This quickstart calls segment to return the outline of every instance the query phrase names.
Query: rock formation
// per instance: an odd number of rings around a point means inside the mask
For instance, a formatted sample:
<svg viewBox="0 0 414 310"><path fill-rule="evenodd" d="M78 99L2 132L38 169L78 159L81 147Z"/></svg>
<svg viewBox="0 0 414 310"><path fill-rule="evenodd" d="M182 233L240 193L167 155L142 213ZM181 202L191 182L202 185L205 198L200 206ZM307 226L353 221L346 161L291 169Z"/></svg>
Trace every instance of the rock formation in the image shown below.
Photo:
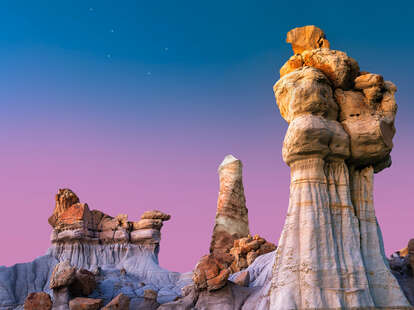
<svg viewBox="0 0 414 310"><path fill-rule="evenodd" d="M52 301L48 293L42 292L35 292L30 294L29 294L25 301L24 306L24 310L51 310L52 308Z"/></svg>
<svg viewBox="0 0 414 310"><path fill-rule="evenodd" d="M219 167L220 186L215 223L209 253L200 259L193 272L182 274L166 271L157 264L162 224L171 217L158 210L144 212L139 221L129 221L125 213L112 217L97 210L90 210L71 189L60 189L56 195L54 212L48 220L53 229L51 236L52 245L47 254L29 263L0 268L0 310L22 309L53 310L97 309L178 310L205 309L238 310L337 309L410 309L410 301L414 306L414 238L406 248L392 255L389 261L385 257L382 238L373 203L373 179L375 174L390 166L397 107L394 97L396 86L377 74L361 71L357 62L342 51L330 50L330 44L322 30L313 25L290 30L286 37L295 54L280 68L280 79L273 87L280 114L289 124L283 144L282 157L291 170L290 197L286 221L277 247L259 236L250 236L242 176L242 162L231 155L227 155Z"/></svg>
<svg viewBox="0 0 414 310"><path fill-rule="evenodd" d="M268 300L262 300L262 309L291 309L366 308L374 307L385 308L397 307L402 308L410 306L391 272L386 262L380 230L376 220L372 197L373 187L373 174L389 166L396 109L393 95L397 88L390 82L384 82L381 76L359 71L358 63L343 52L329 49L329 44L323 46L324 39L323 32L312 25L295 29L287 35L296 55L283 66L280 79L274 86L275 97L282 117L289 123L282 150L283 159L291 168L290 200L287 218L277 249Z"/></svg>
<svg viewBox="0 0 414 310"><path fill-rule="evenodd" d="M233 257L233 261L230 266L231 273L235 273L245 269L253 263L257 257L275 250L276 246L257 235L253 237L249 236L235 240L233 246L229 252Z"/></svg>
<svg viewBox="0 0 414 310"><path fill-rule="evenodd" d="M102 306L103 301L102 299L98 299L81 297L76 297L78 298L72 299L69 303L69 309L72 310L99 310Z"/></svg>
<svg viewBox="0 0 414 310"><path fill-rule="evenodd" d="M160 230L164 221L170 220L170 216L157 210L145 212L137 222L130 222L127 215L121 214L114 218L103 213L97 210L90 211L88 205L83 203L79 203L79 198L69 189L60 189L56 197L56 206L53 215L49 218L49 222L53 228L51 239L53 245L54 243L57 251L62 253L66 250L65 246L73 241L82 242L82 244L95 245L125 244L129 243L153 247L157 252L160 239ZM99 265L99 260L102 259L99 255L92 255L86 264L91 265L95 264Z"/></svg>
<svg viewBox="0 0 414 310"><path fill-rule="evenodd" d="M395 253L390 257L389 262L392 271L394 275L397 279L408 300L409 300L412 305L414 305L414 249L414 239L411 239L408 243L407 247Z"/></svg>
<svg viewBox="0 0 414 310"><path fill-rule="evenodd" d="M210 252L228 252L233 245L234 240L249 235L248 216L248 211L246 207L246 200L244 194L244 189L242 179L242 162L232 155L227 155L218 168L220 183L220 187L217 205L217 210L214 229L210 248Z"/></svg>
<svg viewBox="0 0 414 310"><path fill-rule="evenodd" d="M275 246L257 235L252 238L249 233L248 218L248 211L246 207L242 177L242 163L232 155L227 155L218 168L220 183L220 187L217 206L217 211L210 249L210 254L202 257L197 264L194 270L193 277L193 281L196 289L200 291L205 289L210 292L220 289L225 286L231 273L235 273L248 267L259 256L274 250Z"/></svg>
<svg viewBox="0 0 414 310"><path fill-rule="evenodd" d="M130 302L130 298L127 296L121 293L115 297L111 302L101 309L104 310L129 310Z"/></svg>
<svg viewBox="0 0 414 310"><path fill-rule="evenodd" d="M234 259L230 252L235 240L249 235L248 216L248 211L246 207L246 202L242 178L242 162L232 155L227 155L219 166L218 170L219 176L220 186L217 205L217 211L210 248L210 254L202 257L195 267L193 278L195 286L198 290L206 289L210 291L219 289L226 285L229 276L231 272L230 265Z"/></svg>
<svg viewBox="0 0 414 310"><path fill-rule="evenodd" d="M130 298L131 307L145 309L147 300L144 296L146 290L154 290L157 294L153 305L171 301L181 294L181 287L191 282L191 274L181 274L163 269L158 265L158 254L161 235L160 231L164 221L170 220L170 216L156 210L144 212L139 221L128 221L127 215L109 216L98 210L90 210L88 205L81 202L75 193L69 189L61 189L56 196L54 210L49 222L53 229L51 236L52 245L46 254L30 263L15 265L11 267L0 267L0 310L15 309L22 305L30 293L43 291L53 296L54 309L69 309L69 302L77 297L84 298L102 299L102 305L109 303L113 298L121 293Z"/></svg>

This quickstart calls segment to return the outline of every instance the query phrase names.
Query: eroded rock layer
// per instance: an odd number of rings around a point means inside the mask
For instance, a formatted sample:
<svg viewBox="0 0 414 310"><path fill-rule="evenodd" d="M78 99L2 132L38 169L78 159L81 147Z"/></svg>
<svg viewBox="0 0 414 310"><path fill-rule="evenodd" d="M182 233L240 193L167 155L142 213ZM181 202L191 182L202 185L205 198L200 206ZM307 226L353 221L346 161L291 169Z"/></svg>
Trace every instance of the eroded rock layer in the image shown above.
<svg viewBox="0 0 414 310"><path fill-rule="evenodd" d="M381 76L359 71L358 63L341 51L330 50L322 31L313 26L306 26L289 32L287 41L291 43L295 54L281 69L281 77L274 87L275 96L282 116L289 124L282 149L283 159L291 168L290 200L287 218L275 255L271 284L261 296L261 309L279 309L404 308L410 306L395 278L391 273L384 254L382 238L376 218L372 200L373 184L373 173L389 167L396 109L394 94L397 88L390 82L384 82Z"/></svg>
<svg viewBox="0 0 414 310"><path fill-rule="evenodd" d="M248 216L248 211L246 207L246 202L242 178L242 162L232 155L227 155L218 168L220 183L220 187L217 205L217 211L210 249L210 253L224 252L228 252L233 245L234 240L249 235Z"/></svg>
<svg viewBox="0 0 414 310"><path fill-rule="evenodd" d="M51 236L52 245L46 254L30 263L15 265L11 267L0 267L0 310L7 310L21 307L29 293L43 291L53 297L54 309L69 309L69 302L74 298L81 298L71 303L74 308L91 301L83 298L89 297L102 301L102 305L109 303L113 297L122 293L129 298L131 307L137 308L146 306L145 291L152 290L156 293L154 304L164 303L173 300L181 294L181 287L191 282L191 274L181 274L163 269L158 265L158 254L161 235L160 231L164 221L170 220L170 216L158 210L146 211L138 221L128 221L127 215L109 216L98 210L90 210L87 204L81 202L75 193L69 189L61 189L56 196L55 208L49 222L53 229Z"/></svg>

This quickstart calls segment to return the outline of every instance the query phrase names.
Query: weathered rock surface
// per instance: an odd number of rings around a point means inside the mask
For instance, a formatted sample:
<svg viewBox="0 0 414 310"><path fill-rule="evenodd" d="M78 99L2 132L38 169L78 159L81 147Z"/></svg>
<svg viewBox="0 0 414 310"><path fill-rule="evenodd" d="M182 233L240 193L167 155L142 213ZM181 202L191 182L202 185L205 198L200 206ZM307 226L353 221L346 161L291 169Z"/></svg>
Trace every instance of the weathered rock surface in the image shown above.
<svg viewBox="0 0 414 310"><path fill-rule="evenodd" d="M245 269L253 263L257 257L275 250L276 246L262 238L258 235L252 236L254 237L249 236L235 240L233 248L231 248L229 252L233 257L233 261L230 266L231 273L235 273Z"/></svg>
<svg viewBox="0 0 414 310"><path fill-rule="evenodd" d="M357 86L361 89L374 83L378 86L379 92L373 97L366 94L368 93L355 90L344 91L340 89L335 89L335 97L341 109L340 118L341 123L348 134L350 138L351 157L350 161L354 166L361 167L372 165L376 173L391 165L390 157L390 153L393 147L392 139L395 133L395 129L394 124L397 107L395 102L394 95L396 88L391 82L384 83L382 77L378 75L368 74L360 75L355 81ZM365 80L359 78L367 76Z"/></svg>
<svg viewBox="0 0 414 310"><path fill-rule="evenodd" d="M75 279L76 269L75 267L71 266L71 264L67 261L62 261L56 265L53 271L51 280L50 281L50 288L53 289L57 289L59 288L68 286L73 283Z"/></svg>
<svg viewBox="0 0 414 310"><path fill-rule="evenodd" d="M243 286L248 287L250 283L250 275L249 271L244 270L237 274L237 276L235 276L232 282L240 286Z"/></svg>
<svg viewBox="0 0 414 310"><path fill-rule="evenodd" d="M120 294L116 296L113 300L104 307L103 306L102 310L129 310L130 302L130 298L127 296L121 293Z"/></svg>
<svg viewBox="0 0 414 310"><path fill-rule="evenodd" d="M162 310L189 310L193 309L206 310L229 310L246 309L255 309L253 308L244 308L243 305L248 297L258 290L257 288L249 288L237 285L230 282L220 290L210 291L205 290L203 291L199 291L195 288L188 288L188 292L180 300L162 305L157 309Z"/></svg>
<svg viewBox="0 0 414 310"><path fill-rule="evenodd" d="M234 240L242 237L246 237L249 233L248 218L248 211L246 207L246 200L244 194L244 189L242 179L242 162L231 155L227 155L220 165L218 169L220 181L220 187L218 199L216 216L210 248L210 253L223 253L228 252L233 245Z"/></svg>
<svg viewBox="0 0 414 310"><path fill-rule="evenodd" d="M78 298L72 299L69 303L69 309L72 310L98 310L101 308L102 304L102 299L97 299L81 297L76 297Z"/></svg>
<svg viewBox="0 0 414 310"><path fill-rule="evenodd" d="M410 306L386 262L381 235L376 219L372 199L372 174L390 165L389 154L392 148L393 126L396 109L393 93L395 89L390 83L386 104L381 104L385 87L381 77L359 72L359 67L356 61L342 52L303 44L305 48L294 52L301 54L285 64L281 78L274 86L275 96L282 116L289 124L282 149L283 159L291 168L290 202L285 225L275 255L270 285L264 285L260 293L254 294L244 305L255 304L257 309L291 309L382 308L402 308ZM300 60L304 65L299 68Z"/></svg>
<svg viewBox="0 0 414 310"><path fill-rule="evenodd" d="M282 77L287 74L291 72L304 66L303 57L300 55L302 54L296 54L292 56L291 56L287 62L283 65L279 72L280 72L280 77Z"/></svg>
<svg viewBox="0 0 414 310"><path fill-rule="evenodd" d="M69 287L70 292L72 296L80 297L83 296L87 296L91 294L95 289L97 285L95 278L95 275L91 272L85 269L78 269L75 274L75 278L73 282Z"/></svg>
<svg viewBox="0 0 414 310"><path fill-rule="evenodd" d="M144 289L152 289L159 293L159 300L151 303L155 305L173 300L181 294L181 287L191 282L191 274L181 274L163 269L158 265L158 256L160 237L160 230L164 221L168 220L170 216L157 210L145 212L138 221L128 221L128 217L124 214L112 217L97 210L90 210L88 205L80 202L79 198L70 189L61 189L57 194L54 212L49 221L53 228L51 237L52 245L47 254L30 263L20 264L10 267L0 267L0 310L17 309L22 306L29 293L43 291L54 296L54 310L68 309L69 298L85 296L102 299L105 305L121 292L130 298L133 308L145 303ZM53 275L56 264L59 264Z"/></svg>
<svg viewBox="0 0 414 310"><path fill-rule="evenodd" d="M51 310L52 308L52 301L49 294L48 294L44 292L36 292L29 294L24 303L24 310Z"/></svg>
<svg viewBox="0 0 414 310"><path fill-rule="evenodd" d="M248 211L246 207L242 178L242 162L231 155L227 155L219 167L220 187L216 218L210 249L210 254L202 257L195 267L193 274L194 287L199 291L206 290L210 292L221 289L228 283L228 279L231 273L234 273L246 268L259 256L274 250L275 246L257 235L253 237L250 237L248 223Z"/></svg>
<svg viewBox="0 0 414 310"><path fill-rule="evenodd" d="M402 250L398 251L392 255L389 260L389 264L394 276L396 277L405 295L411 304L414 305L414 269L412 263L412 258L414 255L414 239L412 239L408 242L408 246Z"/></svg>
<svg viewBox="0 0 414 310"><path fill-rule="evenodd" d="M283 118L289 123L299 116L311 114L316 115L326 116L327 119L336 120L337 116L338 107L334 99L332 89L329 80L321 71L311 67L302 67L286 75L277 82L273 87L278 107Z"/></svg>
<svg viewBox="0 0 414 310"><path fill-rule="evenodd" d="M193 280L195 285L198 290L202 290L206 289L209 291L217 290L221 288L226 285L228 278L230 274L229 264L224 262L220 259L216 258L213 254L210 254L202 257L197 264L194 271Z"/></svg>
<svg viewBox="0 0 414 310"><path fill-rule="evenodd" d="M126 243L158 246L160 239L160 232L163 222L170 219L170 215L165 214L157 210L147 211L141 216L141 220L134 222L128 221L128 216L124 214L120 214L114 218L103 213L97 210L90 211L88 205L79 202L79 198L69 189L61 189L56 197L56 205L54 213L48 221L54 227L51 238L52 243L58 246L73 241L81 241L96 244ZM70 205L73 201L75 203Z"/></svg>
<svg viewBox="0 0 414 310"><path fill-rule="evenodd" d="M322 48L318 49L304 51L302 54L304 65L313 67L323 72L330 81L334 88L349 89L353 87L354 79L359 75L359 67L357 62L342 51L331 50L326 48Z"/></svg>
<svg viewBox="0 0 414 310"><path fill-rule="evenodd" d="M307 26L294 28L287 33L286 42L291 44L293 50L295 54L299 54L306 50L311 50L319 48L329 48L330 46L329 42L326 38L324 33L321 29L317 27L312 25Z"/></svg>

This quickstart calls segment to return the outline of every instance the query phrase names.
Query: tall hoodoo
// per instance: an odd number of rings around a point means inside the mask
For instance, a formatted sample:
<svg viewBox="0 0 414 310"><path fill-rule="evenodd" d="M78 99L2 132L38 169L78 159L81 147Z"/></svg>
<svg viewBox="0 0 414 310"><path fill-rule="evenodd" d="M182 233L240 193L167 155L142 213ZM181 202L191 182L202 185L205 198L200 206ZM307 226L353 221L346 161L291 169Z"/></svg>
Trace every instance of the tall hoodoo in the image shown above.
<svg viewBox="0 0 414 310"><path fill-rule="evenodd" d="M218 170L220 182L220 187L217 205L217 210L214 229L210 248L210 252L228 252L233 246L234 240L244 237L249 236L248 215L248 211L246 207L246 202L242 178L242 162L232 155L227 155L219 166Z"/></svg>
<svg viewBox="0 0 414 310"><path fill-rule="evenodd" d="M292 29L286 36L295 53L280 70L281 79L274 86L275 96L281 115L289 124L283 145L283 159L291 167L290 201L285 225L277 248L268 305L269 309L312 309L390 307L405 308L409 305L396 280L391 273L386 262L381 234L375 215L373 203L373 174L391 165L390 155L395 128L394 123L396 108L394 97L396 86L379 75L360 71L356 61L343 52L332 50L322 30L313 25Z"/></svg>

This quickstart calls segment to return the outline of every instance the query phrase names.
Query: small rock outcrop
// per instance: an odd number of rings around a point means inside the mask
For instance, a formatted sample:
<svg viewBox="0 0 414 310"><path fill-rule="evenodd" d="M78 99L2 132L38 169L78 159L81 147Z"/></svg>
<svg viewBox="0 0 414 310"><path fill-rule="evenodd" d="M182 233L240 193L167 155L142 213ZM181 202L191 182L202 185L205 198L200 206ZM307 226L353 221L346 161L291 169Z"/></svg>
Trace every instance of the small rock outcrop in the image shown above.
<svg viewBox="0 0 414 310"><path fill-rule="evenodd" d="M414 257L414 239L410 239L408 243L407 247L403 249L392 254L389 260L389 264L392 271L394 275L397 279L405 295L412 305L414 305L414 263L413 265Z"/></svg>
<svg viewBox="0 0 414 310"><path fill-rule="evenodd" d="M70 265L69 261L64 261L59 263L55 266L55 267L53 271L51 280L50 281L50 288L53 289L57 289L71 285L74 282L76 273L76 268Z"/></svg>
<svg viewBox="0 0 414 310"><path fill-rule="evenodd" d="M292 29L287 34L286 42L291 44L293 50L295 54L300 54L306 50L312 50L320 48L329 48L330 46L329 42L326 38L325 33L319 28L312 25L308 25L310 26L299 27Z"/></svg>
<svg viewBox="0 0 414 310"><path fill-rule="evenodd" d="M79 198L69 189L60 189L56 197L56 206L53 215L49 218L49 222L53 228L51 240L53 244L60 244L78 240L85 242L105 244L116 243L126 243L148 245L158 245L160 238L160 230L164 221L170 220L170 216L157 210L145 212L141 217L141 220L134 222L128 221L128 216L124 214L120 214L116 217L112 217L97 210L90 210L87 204L79 202Z"/></svg>
<svg viewBox="0 0 414 310"><path fill-rule="evenodd" d="M49 286L53 291L54 301L53 305L55 310L66 309L70 303L70 299L76 297L85 297L91 294L95 289L97 284L96 282L95 275L90 271L83 269L78 269L72 266L69 261L66 260L57 264L53 271Z"/></svg>
<svg viewBox="0 0 414 310"><path fill-rule="evenodd" d="M202 257L197 264L194 270L193 279L195 285L198 290L202 290L207 289L208 291L212 291L217 290L225 286L228 278L230 274L229 264L231 260L227 262L220 258L215 257L213 253ZM228 256L230 259L232 257Z"/></svg>
<svg viewBox="0 0 414 310"><path fill-rule="evenodd" d="M50 287L53 291L53 310L65 310L69 309L69 302L71 297L69 287L75 280L76 268L72 266L68 261L64 261L57 264L54 269L50 281Z"/></svg>
<svg viewBox="0 0 414 310"><path fill-rule="evenodd" d="M263 238L261 238L258 234L253 237L249 236L235 240L233 248L231 248L229 252L233 257L233 261L230 266L231 273L235 273L245 269L253 263L258 256L274 251L277 247L272 243L268 242Z"/></svg>
<svg viewBox="0 0 414 310"><path fill-rule="evenodd" d="M26 299L24 305L24 310L51 310L52 308L52 301L50 295L44 292L36 292L29 294Z"/></svg>
<svg viewBox="0 0 414 310"><path fill-rule="evenodd" d="M76 297L78 298L72 299L69 303L69 309L72 310L97 310L101 309L103 303L103 299L99 299L80 297Z"/></svg>
<svg viewBox="0 0 414 310"><path fill-rule="evenodd" d="M129 310L130 302L130 298L127 296L121 293L120 294L116 296L113 300L104 307L103 306L102 310Z"/></svg>
<svg viewBox="0 0 414 310"><path fill-rule="evenodd" d="M75 278L73 282L69 285L69 290L72 296L78 297L87 296L91 294L95 289L97 285L96 279L94 274L91 272L85 269L78 269L75 274Z"/></svg>

